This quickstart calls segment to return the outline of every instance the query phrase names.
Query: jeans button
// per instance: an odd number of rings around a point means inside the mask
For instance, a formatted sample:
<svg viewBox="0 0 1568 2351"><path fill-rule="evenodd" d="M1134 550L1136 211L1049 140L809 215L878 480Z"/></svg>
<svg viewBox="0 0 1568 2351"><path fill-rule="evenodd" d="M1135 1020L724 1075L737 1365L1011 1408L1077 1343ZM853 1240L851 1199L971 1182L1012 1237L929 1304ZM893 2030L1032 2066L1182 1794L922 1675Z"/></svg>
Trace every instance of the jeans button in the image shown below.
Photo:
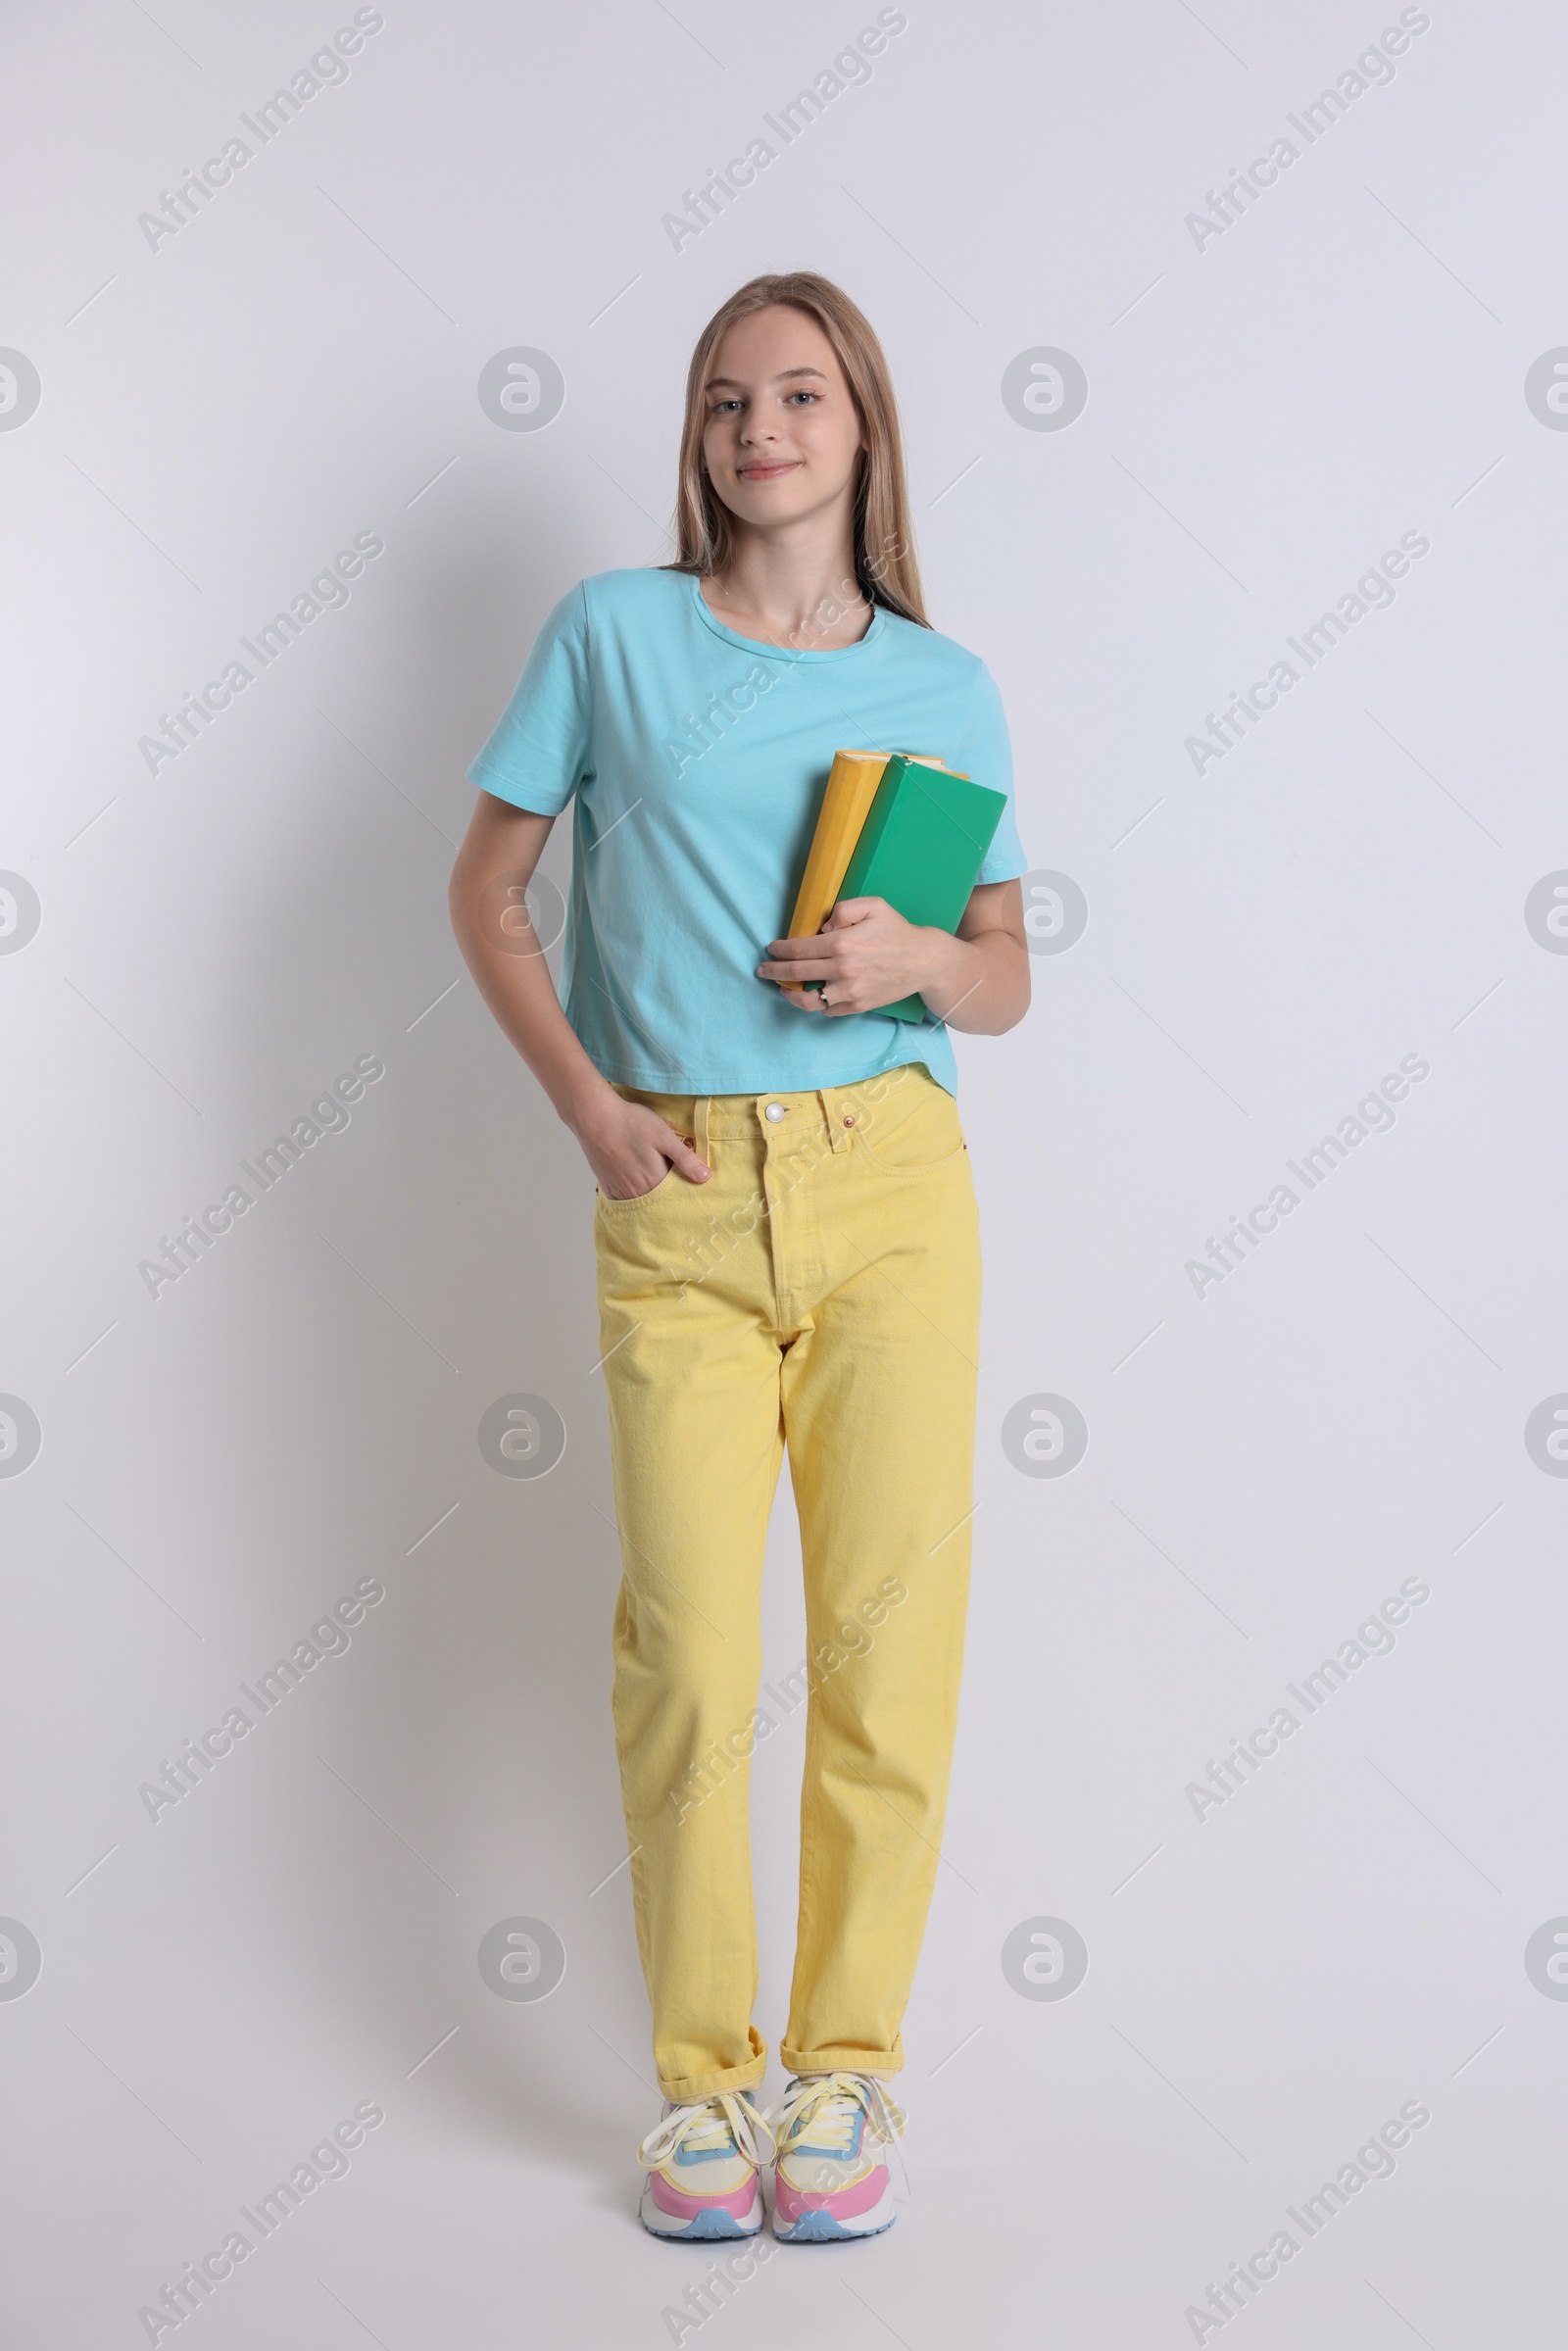
<svg viewBox="0 0 1568 2351"><path fill-rule="evenodd" d="M765 1104L764 1115L767 1120L775 1123L783 1119L787 1114L786 1104L776 1102Z"/></svg>

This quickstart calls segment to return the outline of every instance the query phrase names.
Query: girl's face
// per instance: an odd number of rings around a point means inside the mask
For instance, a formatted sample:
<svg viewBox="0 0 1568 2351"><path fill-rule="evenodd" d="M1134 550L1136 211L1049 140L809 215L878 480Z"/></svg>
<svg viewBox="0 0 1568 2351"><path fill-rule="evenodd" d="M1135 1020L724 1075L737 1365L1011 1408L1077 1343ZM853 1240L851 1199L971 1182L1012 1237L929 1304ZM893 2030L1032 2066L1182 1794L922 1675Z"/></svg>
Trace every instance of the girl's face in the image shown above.
<svg viewBox="0 0 1568 2351"><path fill-rule="evenodd" d="M865 434L832 347L814 319L790 306L774 304L729 327L714 352L705 390L704 459L716 495L741 522L765 530L852 504Z"/></svg>

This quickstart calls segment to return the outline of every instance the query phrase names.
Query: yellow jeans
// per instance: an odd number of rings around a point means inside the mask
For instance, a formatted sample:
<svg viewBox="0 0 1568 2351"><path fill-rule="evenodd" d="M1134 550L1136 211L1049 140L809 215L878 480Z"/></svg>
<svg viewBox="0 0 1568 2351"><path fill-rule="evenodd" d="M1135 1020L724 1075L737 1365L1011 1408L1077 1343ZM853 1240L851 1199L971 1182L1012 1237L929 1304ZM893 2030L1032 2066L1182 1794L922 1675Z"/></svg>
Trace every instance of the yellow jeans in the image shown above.
<svg viewBox="0 0 1568 2351"><path fill-rule="evenodd" d="M956 1103L917 1065L850 1087L807 1093L692 1099L619 1087L693 1140L713 1173L702 1186L672 1171L641 1198L595 1201L597 1283L624 1574L615 1610L613 1705L637 1928L662 2094L679 2102L758 2083L768 2052L751 2018L758 1985L748 1810L749 1754L778 1718L760 1698L761 1568L769 1511L786 1444L801 1526L808 1641L799 1924L790 2018L780 2056L791 2071L899 2072L901 2033L938 1862L956 1712L968 1581L980 1273L977 1210Z"/></svg>

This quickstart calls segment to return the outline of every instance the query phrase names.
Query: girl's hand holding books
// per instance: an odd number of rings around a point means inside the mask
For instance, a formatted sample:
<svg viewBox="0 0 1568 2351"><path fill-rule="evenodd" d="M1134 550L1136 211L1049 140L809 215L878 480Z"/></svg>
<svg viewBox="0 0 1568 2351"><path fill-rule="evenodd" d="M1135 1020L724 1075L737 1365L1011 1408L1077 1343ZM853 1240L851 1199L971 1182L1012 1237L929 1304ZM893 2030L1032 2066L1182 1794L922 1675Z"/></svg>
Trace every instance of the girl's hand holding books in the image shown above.
<svg viewBox="0 0 1568 2351"><path fill-rule="evenodd" d="M757 975L781 984L787 1000L807 1012L833 1016L875 1009L935 984L955 942L946 932L909 923L880 897L861 897L839 902L815 937L773 940ZM819 989L804 985L812 980L824 983Z"/></svg>

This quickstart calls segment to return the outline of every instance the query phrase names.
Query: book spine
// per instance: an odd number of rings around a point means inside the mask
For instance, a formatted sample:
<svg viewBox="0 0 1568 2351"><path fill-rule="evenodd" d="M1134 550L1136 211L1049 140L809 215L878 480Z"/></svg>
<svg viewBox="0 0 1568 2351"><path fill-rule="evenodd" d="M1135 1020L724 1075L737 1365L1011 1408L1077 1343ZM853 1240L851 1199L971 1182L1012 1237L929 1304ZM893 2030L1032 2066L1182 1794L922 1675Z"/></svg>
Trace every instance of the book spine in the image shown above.
<svg viewBox="0 0 1568 2351"><path fill-rule="evenodd" d="M887 754L840 751L835 755L787 935L792 939L815 937L839 897L842 879L887 762ZM816 988L819 981L801 984L784 983L787 992L799 996L805 987Z"/></svg>
<svg viewBox="0 0 1568 2351"><path fill-rule="evenodd" d="M902 780L911 762L902 755L894 755L885 768L874 799L842 880L839 895L845 899L862 895L864 878L892 817Z"/></svg>
<svg viewBox="0 0 1568 2351"><path fill-rule="evenodd" d="M811 844L789 933L791 937L813 936L832 906L885 761L880 756L838 753L835 757Z"/></svg>

